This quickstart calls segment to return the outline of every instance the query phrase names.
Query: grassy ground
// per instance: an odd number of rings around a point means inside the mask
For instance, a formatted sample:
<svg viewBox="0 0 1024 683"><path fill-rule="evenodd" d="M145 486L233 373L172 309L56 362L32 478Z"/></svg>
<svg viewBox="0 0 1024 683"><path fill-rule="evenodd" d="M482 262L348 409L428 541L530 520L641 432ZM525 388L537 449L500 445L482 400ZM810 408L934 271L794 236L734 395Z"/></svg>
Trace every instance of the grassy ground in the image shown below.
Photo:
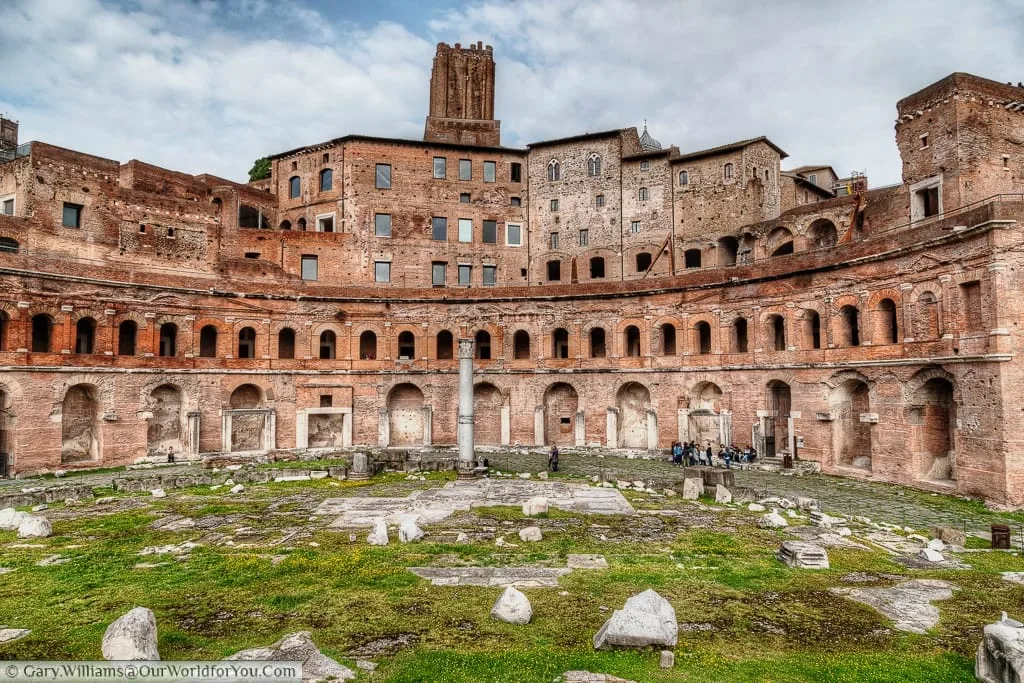
<svg viewBox="0 0 1024 683"><path fill-rule="evenodd" d="M514 507L477 508L430 527L423 543L377 547L349 540L349 531L330 530L313 512L320 499L349 495L399 495L444 481L435 474L426 483L392 475L369 482L303 482L257 485L239 497L202 488L170 493L167 499L125 495L112 504L50 509L55 536L21 545L13 532L0 532L0 566L16 569L0 578L0 624L33 629L30 637L0 647L1 659L98 659L105 626L136 604L155 611L163 659L220 659L242 648L267 645L290 631L309 630L322 651L353 667L356 657L381 663L372 681L550 681L569 668L600 671L639 681L970 681L982 625L997 619L1001 610L1024 614L1024 587L1001 580L1000 571L1024 571L1024 560L1010 553L964 553L971 571L908 571L881 551L829 550L832 569L818 572L789 570L772 557L785 533L755 528L756 515L738 507L717 511L672 498L654 500L633 492L626 494L637 507L678 508L684 516L604 517L552 511L547 517L528 523ZM514 627L490 619L489 611L501 588L436 587L406 571L409 566L563 566L568 553L600 553L609 560L608 570L578 570L562 578L558 588L524 589L534 605L533 623ZM953 599L939 604L942 620L928 635L916 636L893 631L887 619L867 607L828 592L851 572L943 578L961 586ZM628 596L652 587L672 603L682 627L673 671L659 670L657 652L594 652L590 637ZM144 547L181 543L187 539L204 543L186 559L138 554ZM150 529L152 522L172 513L203 521L205 528L171 532ZM516 531L536 522L546 534L540 543L520 543ZM41 568L35 562L56 553L71 561ZM475 537L469 545L444 542L459 530ZM493 535L504 535L519 547L495 548ZM150 569L134 568L138 562L167 563ZM880 577L867 585L890 585L894 580Z"/></svg>

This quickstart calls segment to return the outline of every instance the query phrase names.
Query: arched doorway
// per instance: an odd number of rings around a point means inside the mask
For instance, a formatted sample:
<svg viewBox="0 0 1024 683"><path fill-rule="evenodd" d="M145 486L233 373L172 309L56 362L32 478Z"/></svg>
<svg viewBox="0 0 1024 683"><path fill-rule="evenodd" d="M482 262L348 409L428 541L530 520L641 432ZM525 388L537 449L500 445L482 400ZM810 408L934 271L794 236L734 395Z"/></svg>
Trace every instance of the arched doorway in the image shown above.
<svg viewBox="0 0 1024 683"><path fill-rule="evenodd" d="M872 450L871 423L862 418L871 411L869 387L865 382L857 379L848 379L833 390L829 400L830 408L833 414L833 456L837 465L867 470L871 469Z"/></svg>
<svg viewBox="0 0 1024 683"><path fill-rule="evenodd" d="M11 418L8 405L9 401L7 393L2 389L0 389L0 478L5 478L9 476L12 468L13 450L11 435L13 431L11 427Z"/></svg>
<svg viewBox="0 0 1024 683"><path fill-rule="evenodd" d="M630 382L622 386L617 394L616 406L619 414L618 434L619 448L645 449L649 448L648 437L648 412L650 408L650 394L648 389L640 383Z"/></svg>
<svg viewBox="0 0 1024 683"><path fill-rule="evenodd" d="M570 446L575 445L575 436L576 420L579 403L578 395L574 387L567 383L561 382L550 385L544 395L544 445Z"/></svg>
<svg viewBox="0 0 1024 683"><path fill-rule="evenodd" d="M183 396L180 388L169 383L156 387L150 394L152 417L148 420L147 435L147 443L149 455L166 455L170 452L180 452L184 450L181 438L183 430L182 423L182 416Z"/></svg>
<svg viewBox="0 0 1024 683"><path fill-rule="evenodd" d="M230 451L258 451L264 449L267 417L266 411L262 410L264 399L263 391L257 386L253 384L242 384L233 391L229 399L229 404L232 411L230 426Z"/></svg>
<svg viewBox="0 0 1024 683"><path fill-rule="evenodd" d="M474 441L481 445L501 445L502 408L504 404L504 397L498 388L489 383L482 383L474 386Z"/></svg>
<svg viewBox="0 0 1024 683"><path fill-rule="evenodd" d="M920 476L926 479L941 482L951 482L956 480L956 455L955 438L953 430L956 423L956 405L954 399L954 386L949 380L935 376L915 391L910 409L909 420L911 427L912 450L918 454Z"/></svg>
<svg viewBox="0 0 1024 683"><path fill-rule="evenodd" d="M721 415L723 392L718 385L709 381L704 381L694 386L691 393L690 406L688 417L687 434L688 439L701 444L711 443L716 446L720 441L722 428Z"/></svg>
<svg viewBox="0 0 1024 683"><path fill-rule="evenodd" d="M61 421L62 446L61 463L75 463L99 460L100 454L99 410L95 386L80 384L69 388L62 402Z"/></svg>
<svg viewBox="0 0 1024 683"><path fill-rule="evenodd" d="M408 383L403 383L394 387L389 394L387 402L389 426L389 446L424 446L424 397L422 391L415 385Z"/></svg>
<svg viewBox="0 0 1024 683"><path fill-rule="evenodd" d="M764 419L764 457L775 457L780 453L789 451L789 422L791 407L791 390L788 384L779 380L773 380L766 385L766 409L767 413Z"/></svg>

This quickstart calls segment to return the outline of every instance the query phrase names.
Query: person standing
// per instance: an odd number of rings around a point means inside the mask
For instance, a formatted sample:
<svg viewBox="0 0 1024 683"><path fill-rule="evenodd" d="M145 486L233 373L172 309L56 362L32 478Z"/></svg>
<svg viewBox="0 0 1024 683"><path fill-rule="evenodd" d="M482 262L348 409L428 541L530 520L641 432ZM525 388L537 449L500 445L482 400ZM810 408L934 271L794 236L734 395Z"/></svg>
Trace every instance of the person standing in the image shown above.
<svg viewBox="0 0 1024 683"><path fill-rule="evenodd" d="M549 454L548 465L548 469L553 472L558 472L559 451L556 445L553 445Z"/></svg>
<svg viewBox="0 0 1024 683"><path fill-rule="evenodd" d="M706 458L709 465L713 465L713 455L712 446L709 440L706 447Z"/></svg>

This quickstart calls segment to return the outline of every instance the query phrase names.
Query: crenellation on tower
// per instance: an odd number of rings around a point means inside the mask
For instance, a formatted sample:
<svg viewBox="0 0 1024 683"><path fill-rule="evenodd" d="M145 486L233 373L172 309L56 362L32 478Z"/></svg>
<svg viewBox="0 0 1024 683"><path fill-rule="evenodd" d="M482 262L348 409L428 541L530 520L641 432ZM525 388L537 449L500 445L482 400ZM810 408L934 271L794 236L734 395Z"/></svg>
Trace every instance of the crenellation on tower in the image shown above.
<svg viewBox="0 0 1024 683"><path fill-rule="evenodd" d="M442 142L481 146L500 146L500 121L494 120L495 68L492 47L479 41L464 49L459 42L451 46L443 42L438 44L431 75L429 112L426 120L424 140L428 142Z"/></svg>

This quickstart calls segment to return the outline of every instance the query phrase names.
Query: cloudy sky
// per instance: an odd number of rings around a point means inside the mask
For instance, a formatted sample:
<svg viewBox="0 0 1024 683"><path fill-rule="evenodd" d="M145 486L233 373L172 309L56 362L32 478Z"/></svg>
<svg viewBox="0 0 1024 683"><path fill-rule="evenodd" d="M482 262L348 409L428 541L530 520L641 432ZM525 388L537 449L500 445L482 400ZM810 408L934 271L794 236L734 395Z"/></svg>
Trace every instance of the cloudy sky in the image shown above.
<svg viewBox="0 0 1024 683"><path fill-rule="evenodd" d="M838 172L867 171L874 186L899 181L899 162L893 138L896 100L954 71L968 71L1002 81L1024 82L1024 0L921 0L836 2L731 0L514 0L416 2L407 0L5 0L0 25L0 111L21 122L22 140L40 140L123 161L134 158L192 173L210 172L242 181L256 157L350 133L413 138L422 137L431 61L437 41L493 44L497 61L497 111L506 145L518 146L545 138L647 123L654 137L689 151L765 134L790 154L783 166L830 162Z"/></svg>

